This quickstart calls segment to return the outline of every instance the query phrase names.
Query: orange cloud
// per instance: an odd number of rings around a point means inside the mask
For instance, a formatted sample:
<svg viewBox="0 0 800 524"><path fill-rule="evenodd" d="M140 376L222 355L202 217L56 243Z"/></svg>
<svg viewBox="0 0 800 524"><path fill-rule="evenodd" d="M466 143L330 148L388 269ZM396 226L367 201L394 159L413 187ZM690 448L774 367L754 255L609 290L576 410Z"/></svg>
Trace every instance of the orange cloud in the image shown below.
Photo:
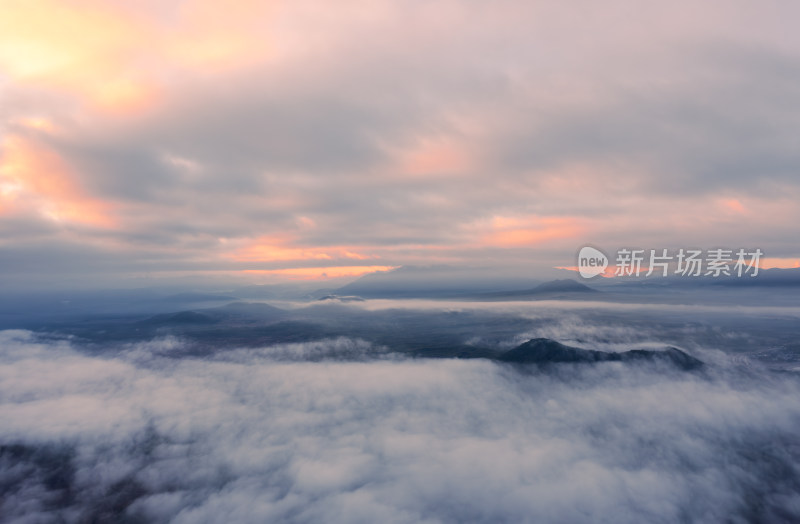
<svg viewBox="0 0 800 524"><path fill-rule="evenodd" d="M79 223L99 227L112 227L115 223L110 212L110 206L101 200L90 197L77 184L73 173L66 164L57 154L19 136L8 136L0 144L0 212L7 212L14 209L31 210L53 220Z"/></svg>
<svg viewBox="0 0 800 524"><path fill-rule="evenodd" d="M127 17L99 3L83 2L72 5L53 0L25 0L4 5L3 15L0 19L0 69L16 80L77 93L85 96L102 106L123 108L140 106L150 94L151 89L134 71L127 69L128 51L136 42L144 41L141 29Z"/></svg>
<svg viewBox="0 0 800 524"><path fill-rule="evenodd" d="M601 273L598 275L604 278L615 278L618 266L610 265ZM559 269L572 271L579 274L579 268L576 266L557 266L553 269Z"/></svg>
<svg viewBox="0 0 800 524"><path fill-rule="evenodd" d="M220 67L229 67L245 64L271 52L270 46L266 44L264 22L270 19L273 3L260 0L238 0L234 2L221 3L217 0L196 0L182 3L180 11L180 26L179 30L166 36L165 40L170 54L173 60L185 66L197 68Z"/></svg>
<svg viewBox="0 0 800 524"><path fill-rule="evenodd" d="M768 258L762 258L759 262L759 267L763 269L781 268L782 269L796 268L800 268L800 259L792 258L777 258L772 257Z"/></svg>
<svg viewBox="0 0 800 524"><path fill-rule="evenodd" d="M271 6L270 2L248 1L222 4L208 0L196 0L181 3L172 26L155 12L147 13L135 9L136 3L121 7L97 0L78 0L71 2L55 0L12 0L4 4L0 20L0 71L15 81L72 93L94 105L117 112L132 112L151 106L159 99L160 92L186 70L207 74L221 67L237 66L260 59L266 51L263 22Z"/></svg>
<svg viewBox="0 0 800 524"><path fill-rule="evenodd" d="M729 211L733 212L737 214L745 214L746 210L740 200L733 198L729 198L731 199L726 199L722 200L722 205Z"/></svg>
<svg viewBox="0 0 800 524"><path fill-rule="evenodd" d="M448 140L424 140L418 147L401 155L399 162L399 168L402 173L413 175L434 175L455 174L469 170L472 165L472 159L465 148Z"/></svg>
<svg viewBox="0 0 800 524"><path fill-rule="evenodd" d="M354 251L350 247L340 246L316 247L295 247L291 245L292 241L287 237L262 237L252 244L236 251L228 256L238 262L263 262L286 261L329 260L341 259L364 260L377 257L362 254Z"/></svg>
<svg viewBox="0 0 800 524"><path fill-rule="evenodd" d="M522 247L538 245L549 241L574 238L582 234L585 229L578 219L570 217L539 217L535 216L521 217L505 217L499 216L492 219L488 227L489 231L483 234L481 238L481 243L495 247Z"/></svg>
<svg viewBox="0 0 800 524"><path fill-rule="evenodd" d="M336 266L334 267L296 268L267 270L244 270L243 272L247 274L262 275L275 275L297 280L321 280L333 278L348 277L355 277L374 272L391 270L396 269L396 266Z"/></svg>

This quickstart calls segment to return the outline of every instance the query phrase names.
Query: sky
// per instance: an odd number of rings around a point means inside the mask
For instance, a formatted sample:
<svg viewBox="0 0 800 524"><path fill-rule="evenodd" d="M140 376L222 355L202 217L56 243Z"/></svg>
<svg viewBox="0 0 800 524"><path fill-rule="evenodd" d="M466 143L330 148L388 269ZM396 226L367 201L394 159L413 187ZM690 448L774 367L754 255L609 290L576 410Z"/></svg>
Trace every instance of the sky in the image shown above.
<svg viewBox="0 0 800 524"><path fill-rule="evenodd" d="M189 278L234 278L255 282L346 277L407 265L507 267L532 274L572 263L580 246L663 248L761 248L774 267L800 266L800 55L800 5L790 1L563 2L419 0L183 2L83 0L0 0L0 282L30 285L117 285Z"/></svg>

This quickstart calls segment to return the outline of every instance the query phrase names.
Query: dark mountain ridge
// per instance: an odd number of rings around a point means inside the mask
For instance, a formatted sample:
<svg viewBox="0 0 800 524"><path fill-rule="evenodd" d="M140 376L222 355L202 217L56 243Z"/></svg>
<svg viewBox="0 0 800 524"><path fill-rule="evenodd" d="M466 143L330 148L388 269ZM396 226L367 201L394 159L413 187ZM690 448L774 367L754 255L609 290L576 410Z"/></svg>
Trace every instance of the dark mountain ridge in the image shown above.
<svg viewBox="0 0 800 524"><path fill-rule="evenodd" d="M532 288L512 291L507 291L484 293L471 297L480 300L509 300L533 298L552 298L570 296L581 296L584 294L599 293L597 290L571 279L560 279L543 283Z"/></svg>
<svg viewBox="0 0 800 524"><path fill-rule="evenodd" d="M500 355L496 360L503 362L523 364L537 364L541 365L559 363L634 362L661 362L673 365L681 370L695 370L704 366L703 362L674 347L668 347L662 350L656 350L636 349L623 352L610 352L572 347L547 338L536 338L528 341Z"/></svg>

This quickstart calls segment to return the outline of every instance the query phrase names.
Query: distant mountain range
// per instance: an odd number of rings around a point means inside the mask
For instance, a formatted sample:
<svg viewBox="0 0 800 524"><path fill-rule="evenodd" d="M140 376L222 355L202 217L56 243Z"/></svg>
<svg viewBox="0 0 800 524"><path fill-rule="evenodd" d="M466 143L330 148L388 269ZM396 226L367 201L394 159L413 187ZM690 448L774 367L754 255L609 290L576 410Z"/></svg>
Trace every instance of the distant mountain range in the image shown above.
<svg viewBox="0 0 800 524"><path fill-rule="evenodd" d="M233 302L224 306L196 311L182 311L174 313L160 314L139 321L140 325L145 326L162 327L199 326L222 323L257 323L271 322L283 319L287 316L287 312L282 309L262 303L240 302Z"/></svg>
<svg viewBox="0 0 800 524"><path fill-rule="evenodd" d="M212 351L224 346L255 346L281 342L300 342L347 335L377 342L376 347L424 358L484 359L512 364L546 366L556 364L588 364L604 362L641 363L663 363L687 371L700 369L704 363L681 350L671 346L660 349L637 349L621 352L602 351L569 346L548 338L534 338L509 350L501 350L491 346L465 344L458 339L470 330L469 319L465 318L459 323L441 326L447 315L430 318L430 325L425 325L420 318L402 316L398 311L384 312L383 320L374 313L358 313L334 304L334 311L323 305L314 305L294 313L260 303L239 303L217 308L157 315L141 320L126 328L124 323L118 327L123 329L116 335L126 338L150 337L157 333L171 333L194 342L193 351L205 347ZM387 328L385 320L407 326L414 326L413 331L400 327L398 332L390 326L388 335L382 331ZM453 337L444 336L449 329L461 335ZM476 331L486 330L487 324L473 326ZM325 315L335 322L331 324L324 320ZM103 334L108 335L106 323Z"/></svg>
<svg viewBox="0 0 800 524"><path fill-rule="evenodd" d="M331 295L326 295L321 297L316 300L321 301L332 301L345 303L348 302L364 302L365 300L364 298L356 296L341 296L333 294L329 294Z"/></svg>
<svg viewBox="0 0 800 524"><path fill-rule="evenodd" d="M734 287L800 287L800 268L773 268L771 269L761 269L755 277L747 274L740 277L736 275L704 276L690 276L670 275L665 277L658 275L647 277L643 276L619 277L592 280L593 285L601 288L612 287L621 287L642 286L666 288L694 288L711 286Z"/></svg>
<svg viewBox="0 0 800 524"><path fill-rule="evenodd" d="M517 300L539 298L557 298L570 296L576 294L580 295L585 294L598 293L595 289L570 279L560 279L543 283L533 288L513 291L486 293L478 295L472 298L487 300Z"/></svg>
<svg viewBox="0 0 800 524"><path fill-rule="evenodd" d="M426 267L404 266L393 271L368 274L351 283L324 295L371 298L475 298L487 300L510 299L519 299L547 294L557 294L588 293L596 291L589 287L570 279L542 282L528 278L505 276L495 271L440 266Z"/></svg>

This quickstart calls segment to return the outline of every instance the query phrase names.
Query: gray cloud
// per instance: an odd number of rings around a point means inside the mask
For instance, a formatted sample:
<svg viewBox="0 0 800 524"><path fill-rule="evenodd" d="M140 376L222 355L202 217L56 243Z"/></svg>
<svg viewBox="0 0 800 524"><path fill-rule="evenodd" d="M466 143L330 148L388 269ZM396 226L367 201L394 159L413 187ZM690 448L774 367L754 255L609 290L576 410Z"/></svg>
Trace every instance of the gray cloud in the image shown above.
<svg viewBox="0 0 800 524"><path fill-rule="evenodd" d="M787 25L793 6L754 11L745 4L686 5L643 9L628 2L575 7L527 5L516 2L454 4L435 2L403 7L389 1L362 19L343 12L322 17L304 3L281 12L286 24L301 23L314 38L295 49L292 31L276 36L287 41L285 55L220 76L172 71L171 87L165 87L155 110L123 119L101 114L75 115L64 95L11 82L2 116L8 123L37 112L58 124L62 132L50 135L7 124L3 133L27 137L56 151L73 168L82 188L94 197L111 203L119 222L110 234L121 244L145 254L175 244L174 263L190 268L201 257L222 268L216 238L250 241L262 235L289 234L298 245L401 246L396 253L382 253L384 265L430 259L412 246L452 247L449 256L457 262L542 256L542 267L564 260L580 242L761 243L775 253L798 255L790 240L798 233L794 215L757 221L741 216L718 221L707 201L716 197L752 199L753 214L764 218L769 201L797 195L797 119L792 109L800 102L797 44ZM497 216L573 217L590 224L584 238L515 254L485 247L473 224ZM11 229L46 248L55 237L81 245L104 241L109 231L83 230L70 237L33 213ZM411 173L403 158L443 142L468 157L450 173ZM655 211L666 213L665 222L639 219ZM681 221L686 207L703 220ZM313 220L314 228L297 227L305 219Z"/></svg>
<svg viewBox="0 0 800 524"><path fill-rule="evenodd" d="M576 104L557 100L550 104L529 100L527 111L535 117L526 122L511 118L514 127L496 142L503 164L522 169L546 170L578 162L589 162L614 166L634 165L640 172L634 180L622 180L645 192L666 190L691 195L706 191L754 189L771 193L777 187L794 184L799 160L797 150L788 138L800 124L794 114L785 109L797 105L800 93L796 87L800 78L800 60L781 51L730 43L716 43L706 48L675 50L669 60L653 64L642 61L637 85L601 85L602 95ZM658 81L661 75L669 75L669 82Z"/></svg>

